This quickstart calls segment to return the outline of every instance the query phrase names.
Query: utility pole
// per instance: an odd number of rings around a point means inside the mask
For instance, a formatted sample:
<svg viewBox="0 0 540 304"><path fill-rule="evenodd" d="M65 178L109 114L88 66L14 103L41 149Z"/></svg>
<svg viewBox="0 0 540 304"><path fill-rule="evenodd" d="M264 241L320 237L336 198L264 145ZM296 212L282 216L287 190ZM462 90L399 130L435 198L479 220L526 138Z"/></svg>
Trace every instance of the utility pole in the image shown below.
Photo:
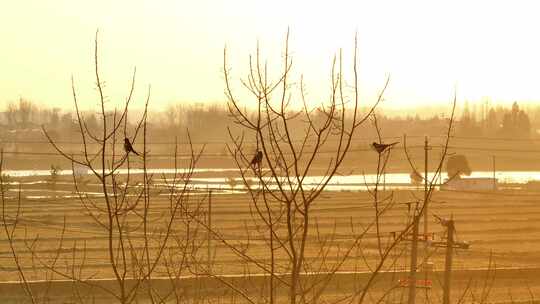
<svg viewBox="0 0 540 304"><path fill-rule="evenodd" d="M419 223L420 215L417 215L416 210L414 210L413 225L413 236L411 248L411 252L410 271L408 281L409 293L408 300L408 304L415 304L416 290L416 284L417 278L416 274L417 270L417 261L418 239L418 235L419 229L418 225Z"/></svg>
<svg viewBox="0 0 540 304"><path fill-rule="evenodd" d="M450 304L450 295L452 264L452 258L454 247L454 232L455 228L453 219L449 219L445 224L447 227L447 236L446 251L445 270L444 281L443 300L443 304Z"/></svg>
<svg viewBox="0 0 540 304"><path fill-rule="evenodd" d="M447 228L447 232L446 241L436 242L432 242L433 247L445 247L446 249L445 267L443 287L443 304L450 304L451 277L452 271L452 264L453 252L454 248L469 249L469 242L457 242L454 240L455 228L455 224L452 216L449 220L442 218L436 216L439 221L441 225Z"/></svg>
<svg viewBox="0 0 540 304"><path fill-rule="evenodd" d="M442 166L441 169L439 173L439 190L442 184ZM444 145L441 145L441 160L443 159L445 152Z"/></svg>
<svg viewBox="0 0 540 304"><path fill-rule="evenodd" d="M211 257L211 241L212 231L211 233L212 225L212 216L211 218L212 212L212 208L211 210L212 204L212 190L209 190L208 205L208 223L207 244L207 262L208 272L210 272L212 258Z"/></svg>
<svg viewBox="0 0 540 304"><path fill-rule="evenodd" d="M428 170L429 172L428 163L428 152L431 148L429 146L428 140L428 136L425 136L424 147L425 169L424 200L423 210L424 220L424 229L423 233L424 249L424 259L422 267L424 274L424 280L427 281L429 274L429 249L430 245L428 241L428 213L429 202L428 183L430 180L428 176Z"/></svg>
<svg viewBox="0 0 540 304"><path fill-rule="evenodd" d="M425 164L424 162L425 167L424 184L424 205L423 209L424 219L424 238L427 238L428 232L428 180L429 182L428 173L428 150L430 150L429 146L428 145L428 138L429 137L425 136L424 148L425 156L424 154L425 160ZM428 246L428 242L425 242L426 251L427 253Z"/></svg>

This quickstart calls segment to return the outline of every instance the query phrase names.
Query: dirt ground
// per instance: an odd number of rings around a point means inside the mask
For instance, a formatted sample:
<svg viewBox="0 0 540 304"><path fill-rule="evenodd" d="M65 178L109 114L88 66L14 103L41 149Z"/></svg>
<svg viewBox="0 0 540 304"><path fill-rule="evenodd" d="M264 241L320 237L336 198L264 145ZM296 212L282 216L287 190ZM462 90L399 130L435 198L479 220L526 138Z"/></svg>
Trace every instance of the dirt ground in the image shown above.
<svg viewBox="0 0 540 304"><path fill-rule="evenodd" d="M462 270L453 272L451 295L452 302L473 303L483 302L490 303L535 303L535 296L540 290L540 284L537 279L540 274L540 269L506 269L494 271L476 270ZM172 281L157 279L152 280L153 290L166 295L172 284L179 290L181 303L251 303L230 289L223 282L242 287L246 295L255 301L260 300L260 286L268 283L268 276L252 276L232 277L228 276L220 279L204 277L187 277ZM115 290L115 282L110 280L96 280L83 284L60 280L51 282L32 282L29 287L35 292L37 302L46 301L54 303L88 302L93 303L112 303L115 299L101 289L105 288ZM355 303L362 289L370 277L370 273L335 273L327 287L327 291L318 302L325 303ZM385 272L378 275L365 299L366 303L373 303L384 297L386 303L403 303L407 301L408 287L398 287L397 280L406 276L407 272ZM417 288L416 303L431 303L441 301L442 295L443 271L434 271L427 276L434 284L429 288ZM19 283L0 283L0 300L4 303L30 303ZM284 289L278 289L276 296L279 303L289 302ZM144 292L138 299L137 303L152 303ZM302 280L306 281L320 279L317 275L303 276ZM73 295L74 286L78 289L79 297ZM170 303L176 303L174 298Z"/></svg>
<svg viewBox="0 0 540 304"><path fill-rule="evenodd" d="M497 296L494 302L531 298L526 285L538 294L538 281L534 275L524 274L527 269L540 269L540 228L538 224L540 217L539 193L520 190L501 190L482 192L435 191L429 209L429 231L434 233L436 240L443 240L445 230L432 215L455 219L456 239L470 243L470 249L456 249L453 264L454 270L463 272L456 289L465 290L466 274L476 269L483 271L491 266L507 274L516 285L512 288L503 282L493 294ZM65 198L73 194L73 186L69 177L62 177L55 184L39 182L43 177L13 178L21 184L21 209L15 241L15 248L24 270L29 280L49 279L46 269L32 258L29 245L35 239L34 255L51 258L58 251L61 235L64 230L60 264L80 264L83 250L86 274L94 279L104 279L113 277L106 250L108 238L103 228L96 224L83 208L77 197ZM319 241L322 237L329 240L324 244L332 250L325 263L331 264L338 261L343 249L352 246L354 237L364 227L373 222L374 214L372 199L367 192L342 191L338 192L324 192L314 205L311 213L313 228L308 236L311 241L306 250L306 260L316 260L320 249ZM249 196L245 194L221 194L212 196L212 228L219 232L225 240L244 249L246 253L260 261L268 261L268 250L260 235ZM394 205L381 219L383 241L389 241L393 232L402 230L410 218L409 203L423 197L423 191L393 191ZM235 274L258 273L257 268L247 264L219 240L212 239L210 243L213 260L213 271L217 274ZM375 232L372 228L341 266L339 271L348 272L369 271L377 256ZM0 241L0 281L19 281L5 234L1 233ZM408 255L410 243L404 242L395 250L394 263L385 267L384 271L396 272L407 271L409 264ZM168 208L169 201L166 195L160 195L156 190L151 198L152 220L158 220ZM428 247L427 251L436 273L440 273L444 268L445 251L441 248ZM13 219L17 209L16 198L17 191L14 186L9 193L5 211L8 219ZM201 261L207 261L206 234L200 232L201 247L198 254ZM91 182L82 187L84 191L99 192L99 187ZM208 205L203 194L194 200L201 202L202 209ZM481 286L482 276L471 275L477 287ZM287 263L284 255L277 255L278 263ZM423 257L426 252L422 243L419 254ZM135 234L133 238L135 245L142 239ZM157 274L165 275L164 269L158 269ZM95 196L94 201L99 204L100 198Z"/></svg>

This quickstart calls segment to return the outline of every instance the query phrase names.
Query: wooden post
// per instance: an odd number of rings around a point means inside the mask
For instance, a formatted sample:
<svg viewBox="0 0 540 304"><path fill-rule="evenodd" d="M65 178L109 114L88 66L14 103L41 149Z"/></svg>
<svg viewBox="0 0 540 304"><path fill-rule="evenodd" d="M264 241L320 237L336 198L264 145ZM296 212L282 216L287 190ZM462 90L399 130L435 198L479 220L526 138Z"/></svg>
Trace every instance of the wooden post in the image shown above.
<svg viewBox="0 0 540 304"><path fill-rule="evenodd" d="M419 223L420 215L417 215L415 209L413 220L413 236L411 248L411 252L410 271L408 280L409 288L408 304L415 304L416 290L416 284L417 278L416 274L417 270L417 261L418 239Z"/></svg>
<svg viewBox="0 0 540 304"><path fill-rule="evenodd" d="M443 300L443 304L450 304L450 296L451 280L452 264L452 260L454 241L453 237L454 233L454 222L452 218L446 223L447 229L447 238L446 251L445 268L444 281Z"/></svg>
<svg viewBox="0 0 540 304"><path fill-rule="evenodd" d="M439 191L442 184L442 166L441 169L439 173ZM445 152L444 145L441 145L441 160L443 159Z"/></svg>
<svg viewBox="0 0 540 304"><path fill-rule="evenodd" d="M423 208L424 222L424 236L428 236L428 180L429 182L428 173L428 152L429 148L428 143L428 138L429 137L425 136L424 149L425 153L424 158L425 156L425 162L424 189L424 204ZM429 243L425 242L426 248L426 254L427 252L428 244ZM427 258L426 261L424 262L427 262Z"/></svg>
<svg viewBox="0 0 540 304"><path fill-rule="evenodd" d="M208 205L208 223L207 244L207 264L208 270L210 273L212 259L211 256L211 242L212 236L211 232L212 226L212 216L211 218L212 212L212 208L211 210L212 204L212 190L209 190Z"/></svg>

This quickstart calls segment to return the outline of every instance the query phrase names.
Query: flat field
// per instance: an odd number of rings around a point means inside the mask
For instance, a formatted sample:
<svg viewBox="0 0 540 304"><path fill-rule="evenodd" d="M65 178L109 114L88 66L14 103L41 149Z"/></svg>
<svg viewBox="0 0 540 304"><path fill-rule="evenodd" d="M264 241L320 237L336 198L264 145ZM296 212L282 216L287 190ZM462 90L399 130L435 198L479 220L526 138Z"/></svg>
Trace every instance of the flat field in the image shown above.
<svg viewBox="0 0 540 304"><path fill-rule="evenodd" d="M513 300L530 298L529 291L540 294L540 282L522 273L540 268L540 193L517 190L500 190L480 192L435 191L429 207L428 228L438 242L444 240L445 230L433 215L455 219L456 240L470 243L469 249L456 249L453 258L453 270L460 271L461 283L457 284L461 290L465 289L467 273L477 280L481 280L474 272L491 268L514 272L513 282L524 282L512 288ZM114 277L107 251L109 238L106 230L95 222L73 191L73 185L68 177L62 177L53 185L36 177L12 179L20 184L21 194L18 227L14 237L14 243L21 266L29 280L63 279L51 273L36 257L50 262L57 255L57 268L68 272L82 265L81 275L86 278L105 279ZM314 265L313 271L325 271L342 262L339 272L364 272L372 270L379 256L375 231L373 198L367 193L347 191L333 192L324 192L312 207L305 259ZM206 266L209 251L213 274L246 276L262 273L261 269L242 258L232 250L231 245L255 261L265 264L270 258L264 230L249 196L244 193L228 194L214 193L211 203L211 226L220 236L210 236L202 230L192 235L198 245L197 252L193 254L201 266ZM383 246L392 240L392 232L401 232L410 220L412 202L423 197L423 191L404 191L382 192L380 197L392 194L394 205L381 217L380 226ZM391 280L396 281L409 267L410 242L402 241L395 249L383 270L397 273ZM4 282L19 280L6 236L2 232L0 239L0 280ZM157 227L169 210L170 201L165 189L151 191L149 222ZM438 278L444 268L445 248L425 247L422 242L420 246L420 261L427 252ZM8 223L13 223L17 209L18 188L12 185L4 209ZM207 224L208 197L205 192L191 195L189 203L200 208L199 220ZM134 229L130 236L133 248L137 249L144 241L140 227ZM511 293L507 284L494 291L499 301L506 301ZM285 273L288 263L285 253L278 251L276 257L277 263ZM179 218L173 229L178 237L187 232L181 222L186 219ZM98 185L88 182L81 189L90 193L100 193ZM102 197L89 195L95 205L104 207ZM157 267L156 276L168 276L165 267ZM354 240L366 227L371 227L356 245ZM196 265L191 265L191 271L186 270L180 275L192 275ZM323 246L327 251L323 263L320 258ZM171 243L168 253L180 250Z"/></svg>

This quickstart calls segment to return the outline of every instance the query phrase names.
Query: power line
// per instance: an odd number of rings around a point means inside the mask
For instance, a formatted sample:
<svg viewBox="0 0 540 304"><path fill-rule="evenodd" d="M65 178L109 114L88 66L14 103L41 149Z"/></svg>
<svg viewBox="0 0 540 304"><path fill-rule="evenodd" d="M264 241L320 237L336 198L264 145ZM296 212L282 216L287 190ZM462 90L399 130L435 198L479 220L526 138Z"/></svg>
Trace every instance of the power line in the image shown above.
<svg viewBox="0 0 540 304"><path fill-rule="evenodd" d="M479 141L477 140L494 141L498 141L517 142L540 142L540 138L509 138L489 137L482 137L462 136L451 136L451 138L461 139L466 140L472 140ZM435 137L439 137L440 136L435 136Z"/></svg>
<svg viewBox="0 0 540 304"><path fill-rule="evenodd" d="M494 152L492 151L499 152L504 152L523 153L540 153L540 150L522 150L499 148L492 148L472 147L465 147L453 146L449 146L449 149L471 150L476 151L487 151Z"/></svg>
<svg viewBox="0 0 540 304"><path fill-rule="evenodd" d="M198 144L196 145L205 144L232 144L233 140L207 140L205 141L194 141L190 142L186 141L157 141L147 142L147 145L174 145L176 144L181 145ZM469 137L452 136L449 138L469 140L486 140L509 141L540 141L540 139L522 139L500 138ZM46 140L22 140L14 139L0 140L0 144L4 143L13 144L50 144L50 142ZM62 140L55 140L54 144L66 144L81 145L84 143L80 141ZM376 140L379 140L378 137L367 137L363 138L352 138L353 142L363 141L368 142ZM383 141L401 139L401 136L387 136L381 138ZM422 138L425 136L417 135L407 135L407 138ZM87 142L86 145L100 145L103 143L92 141L94 142ZM446 136L440 135L432 135L433 138L446 138ZM256 143L256 141L248 140L244 140L243 143ZM291 140L294 142L304 142L304 139ZM329 139L326 141L339 141L339 139ZM122 144L122 141L118 141L117 144ZM310 142L316 142L314 140Z"/></svg>
<svg viewBox="0 0 540 304"><path fill-rule="evenodd" d="M449 137L452 139L482 141L492 141L515 142L540 142L540 138L514 138L504 137L458 136L453 135ZM207 144L232 144L233 140L208 140L204 141L192 141L191 143L187 141L180 141L176 142L172 141L161 141L147 142L147 145L185 145L194 144L198 145ZM49 144L50 142L46 140L15 140L9 139L7 140L0 140L0 144L4 143L17 144ZM55 140L55 144L67 144L82 145L83 143L79 141L63 140ZM352 139L353 142L360 141L369 141L378 140L378 137L367 137L363 138L356 138ZM384 140L390 140L401 139L403 136L387 136L381 138ZM423 138L425 135L407 135L407 138ZM430 135L430 138L446 138L446 135ZM98 142L87 142L87 145L102 145ZM254 143L257 141L247 140L242 141L249 144ZM295 140L292 142L302 142L305 140L299 139ZM340 139L328 139L328 141L337 141ZM122 142L118 140L118 144L122 144Z"/></svg>
<svg viewBox="0 0 540 304"><path fill-rule="evenodd" d="M38 152L16 151L3 151L4 154L21 155L41 155L62 156L57 152ZM219 157L229 158L228 152L226 156L221 152L214 152L210 153L203 153L202 156L206 157L210 156ZM347 151L352 152L362 152L373 151L373 148L354 148ZM156 153L158 154L154 154L148 153L149 157L171 157L174 155L172 153L164 154ZM329 150L327 151L318 151L317 154L335 154L336 151ZM190 153L177 153L176 155L179 157L190 157L193 155ZM67 154L71 156L83 156L86 154L79 152L75 153L65 152ZM412 146L406 148L410 149L414 149L422 147L420 146ZM293 153L287 152L283 152L284 155L290 155ZM119 153L113 156L120 156L124 153ZM111 157L114 154L106 154L107 157ZM397 147L393 149L397 149L402 150L402 147ZM87 155L91 156L95 154L90 152Z"/></svg>
<svg viewBox="0 0 540 304"><path fill-rule="evenodd" d="M220 144L231 144L235 143L231 140L208 140L204 141L176 141L178 142L170 141L163 141L147 142L147 145L188 145L192 144L197 145ZM49 140L0 140L0 144L4 143L17 144L50 144ZM68 144L81 145L84 143L80 141L53 140L55 144ZM350 140L354 142L359 141L365 141L367 142L375 140L379 140L378 137L368 137L364 138L354 138ZM387 137L381 137L385 140L390 140L401 139L401 136L389 136ZM242 142L245 144L254 144L257 142L254 140L243 140ZM102 143L93 141L85 143L88 145L102 145ZM336 138L337 139L327 139L326 142L335 142L341 140ZM292 142L298 142L302 143L305 141L302 139L293 139ZM408 136L408 138L419 138L423 136ZM119 141L115 143L119 145L123 144L123 141ZM317 140L312 140L307 142L315 143Z"/></svg>
<svg viewBox="0 0 540 304"><path fill-rule="evenodd" d="M449 149L458 150L483 151L492 152L501 152L524 153L540 153L540 149L521 149L499 148L478 147L462 146L448 146ZM38 155L61 156L58 152L41 152L19 151L3 151L4 154L19 155ZM211 153L203 153L203 157L222 157L227 158L231 156L227 155L223 155L223 152L213 152ZM349 152L365 152L372 151L372 148L354 148L349 150ZM174 156L170 153L166 154L161 153L151 154L149 152L149 157L169 157ZM191 153L177 153L177 157L191 157ZM329 150L327 151L318 151L317 154L333 154L337 152ZM79 152L75 153L65 152L68 154L74 156L84 156L84 153ZM407 149L419 149L424 147L416 144L415 146L408 146ZM394 150L403 150L403 147L395 147ZM432 148L439 149L443 147L433 145ZM289 155L292 153L284 152L283 155ZM106 156L110 157L114 154L106 154ZM119 153L114 156L119 156L124 153ZM94 153L88 153L88 155L94 155Z"/></svg>

